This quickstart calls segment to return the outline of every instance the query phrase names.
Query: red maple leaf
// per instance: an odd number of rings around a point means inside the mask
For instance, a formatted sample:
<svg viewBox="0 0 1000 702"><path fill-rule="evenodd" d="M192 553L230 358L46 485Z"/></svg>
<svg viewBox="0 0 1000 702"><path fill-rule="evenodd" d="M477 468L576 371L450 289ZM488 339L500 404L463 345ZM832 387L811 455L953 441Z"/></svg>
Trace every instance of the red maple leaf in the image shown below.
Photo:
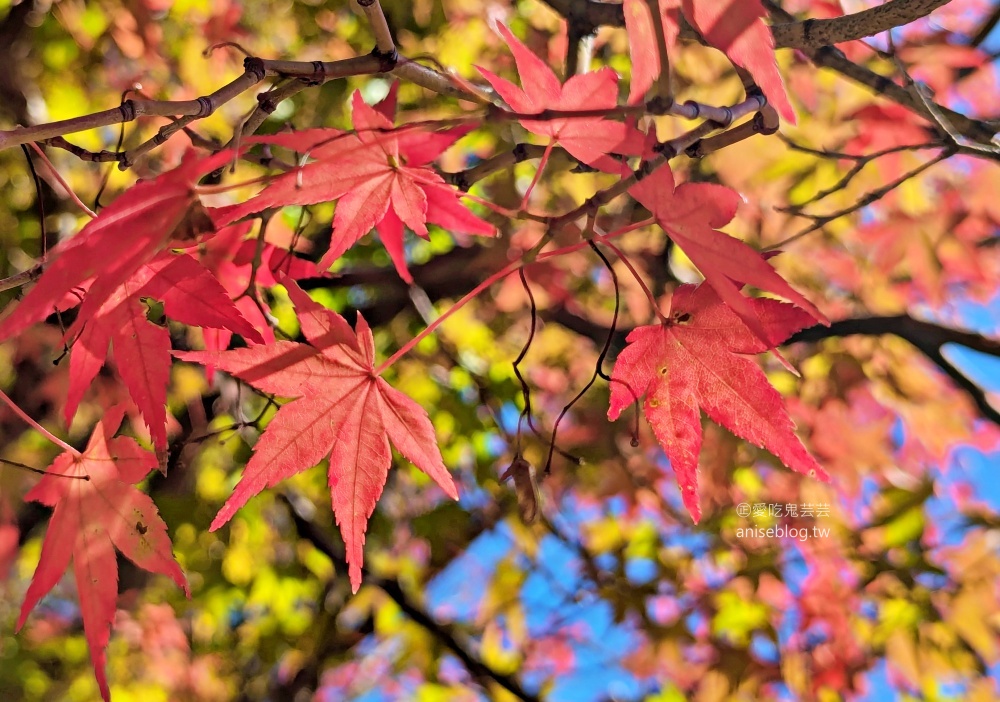
<svg viewBox="0 0 1000 702"><path fill-rule="evenodd" d="M609 67L572 76L562 85L551 69L512 34L506 26L499 24L498 28L514 56L523 89L481 67L476 67L514 111L525 114L538 113L544 110L578 111L617 107L617 74ZM636 155L643 153L645 137L630 125L596 116L542 120L520 119L520 124L530 132L548 137L582 162L608 172L621 172L621 162L607 154Z"/></svg>
<svg viewBox="0 0 1000 702"><path fill-rule="evenodd" d="M398 84L394 83L387 98L374 107L367 105L357 91L352 99L354 134L332 129L313 129L295 133L254 139L254 142L277 144L308 154L314 161L297 170L275 178L261 194L243 204L224 208L213 215L220 224L227 224L265 209L291 205L308 205L337 199L330 247L318 264L325 269L375 227L401 278L408 283L414 282L406 266L403 238L403 224L421 237L428 238L427 222L434 223L447 230L472 234L493 235L495 228L461 205L458 194L429 164L472 127L462 127L433 132L410 128L394 129L395 95Z"/></svg>
<svg viewBox="0 0 1000 702"><path fill-rule="evenodd" d="M827 475L798 439L779 393L769 384L763 371L749 355L765 352L796 331L813 323L809 315L789 304L770 299L748 299L748 305L767 334L768 343L762 342L708 286L681 285L673 295L668 323L633 329L612 373L609 419L614 420L631 403L645 396L644 413L675 472L684 503L696 523L701 515L697 489L698 458L702 439L699 407L713 420L749 442L767 449L794 471L828 480Z"/></svg>
<svg viewBox="0 0 1000 702"><path fill-rule="evenodd" d="M796 121L795 113L789 102L775 59L773 35L761 19L767 14L759 0L659 0L659 13L667 48L673 48L679 32L680 12L696 28L710 45L724 52L734 64L747 70L782 117L791 123ZM624 11L632 61L632 77L630 91L630 102L640 101L660 72L660 59L653 21L647 0L624 0Z"/></svg>
<svg viewBox="0 0 1000 702"><path fill-rule="evenodd" d="M302 330L310 345L281 340L271 345L220 352L177 352L177 358L215 366L267 393L296 399L281 407L261 437L237 487L210 526L213 531L225 524L252 496L288 477L314 466L328 456L333 510L345 544L349 574L354 592L360 587L366 526L384 486L391 462L390 438L401 454L433 479L451 497L457 499L457 490L443 463L427 412L374 373L374 340L370 329L359 314L355 332L341 316L315 303L290 280L283 281L297 310Z"/></svg>
<svg viewBox="0 0 1000 702"><path fill-rule="evenodd" d="M70 356L70 381L64 413L69 425L85 392L104 363L111 345L118 371L150 432L154 445L160 450L167 446L165 406L170 367L170 337L167 329L149 320L143 298L150 297L162 301L167 316L182 323L239 333L252 342L263 343L264 339L242 315L214 275L190 256L164 253L144 266L115 290L89 319L80 314L67 332L68 337L76 336Z"/></svg>
<svg viewBox="0 0 1000 702"><path fill-rule="evenodd" d="M51 313L73 289L93 278L79 314L88 320L141 265L151 260L174 240L190 237L191 231L184 225L190 211L195 217L189 224L197 230L212 226L201 207L194 186L199 178L231 160L232 152L224 151L205 158L198 158L189 152L178 167L151 180L137 183L104 209L75 236L60 243L48 255L44 273L26 296L0 324L0 340L14 336Z"/></svg>
<svg viewBox="0 0 1000 702"><path fill-rule="evenodd" d="M685 183L676 187L669 165L663 165L629 189L629 193L652 213L666 233L687 255L726 304L730 306L749 328L761 339L769 339L767 330L761 326L750 301L739 292L744 283L782 296L807 311L817 320L826 322L825 316L811 303L782 279L761 254L743 242L715 229L732 220L741 201L739 194L725 186L703 183Z"/></svg>
<svg viewBox="0 0 1000 702"><path fill-rule="evenodd" d="M118 405L108 411L97 425L83 454L75 456L67 452L60 454L47 470L48 474L26 495L26 499L40 502L54 508L42 547L40 559L24 600L17 625L19 631L32 609L59 581L72 560L84 630L97 680L103 699L109 700L109 690L105 672L105 656L118 595L118 571L115 548L146 571L167 575L190 595L184 575L173 557L166 527L150 497L133 487L158 465L156 456L144 450L130 437L113 437L124 416L124 409Z"/></svg>

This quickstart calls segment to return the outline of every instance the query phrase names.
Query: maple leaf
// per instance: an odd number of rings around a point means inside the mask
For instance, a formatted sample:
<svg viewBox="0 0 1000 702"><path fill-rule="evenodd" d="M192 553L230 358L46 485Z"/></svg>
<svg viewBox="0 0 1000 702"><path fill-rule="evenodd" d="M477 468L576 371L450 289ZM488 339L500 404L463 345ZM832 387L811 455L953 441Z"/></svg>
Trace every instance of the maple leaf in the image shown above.
<svg viewBox="0 0 1000 702"><path fill-rule="evenodd" d="M303 333L310 345L281 340L272 345L218 352L174 353L180 359L211 365L228 372L264 392L296 399L281 407L261 437L237 487L210 525L213 531L221 527L255 494L330 457L328 474L333 510L344 541L352 590L360 588L366 525L382 492L391 462L390 439L401 454L437 482L449 497L457 499L457 490L443 463L427 413L417 404L374 373L374 339L366 322L359 314L355 332L341 316L317 304L290 280L283 281L294 304Z"/></svg>
<svg viewBox="0 0 1000 702"><path fill-rule="evenodd" d="M762 20L767 13L759 0L659 0L660 21L668 50L674 46L679 33L680 13L699 31L708 44L724 52L734 64L747 70L770 102L785 120L795 124L796 119L775 61L773 36ZM624 0L624 13L632 60L632 76L630 90L630 102L639 102L661 71L657 38L648 0Z"/></svg>
<svg viewBox="0 0 1000 702"><path fill-rule="evenodd" d="M0 340L16 335L31 325L42 320L58 306L73 289L93 278L79 314L88 320L140 266L149 261L173 241L190 236L189 226L199 230L212 226L200 204L194 186L199 178L232 160L232 152L224 151L205 158L198 158L189 152L178 167L151 180L137 183L105 208L76 235L54 247L47 258L44 272L36 284L0 325ZM194 220L185 221L190 213Z"/></svg>
<svg viewBox="0 0 1000 702"><path fill-rule="evenodd" d="M748 305L767 334L767 343L758 338L709 286L680 285L672 297L670 318L666 324L638 327L631 332L613 370L608 418L614 421L631 402L646 397L643 410L676 475L684 504L696 523L701 515L697 489L698 460L702 438L699 407L715 422L750 442L770 451L787 466L800 473L829 480L825 472L799 441L779 393L769 384L763 370L747 355L765 352L796 331L813 323L809 315L789 304L770 299L748 299Z"/></svg>
<svg viewBox="0 0 1000 702"><path fill-rule="evenodd" d="M807 311L817 320L826 323L826 318L817 308L781 278L761 254L743 242L716 229L732 220L741 201L739 194L725 186L703 183L685 183L676 187L669 165L663 165L630 188L629 193L650 211L667 234L687 255L718 294L760 339L769 339L768 332L760 323L749 300L739 292L744 283L782 296Z"/></svg>
<svg viewBox="0 0 1000 702"><path fill-rule="evenodd" d="M461 204L458 192L428 165L472 127L460 127L431 133L415 129L394 130L391 113L395 111L395 95L399 83L394 83L387 98L374 107L367 105L356 90L352 99L354 134L332 129L313 129L291 134L259 138L252 141L278 144L309 155L316 160L295 171L277 177L256 197L243 204L224 208L213 214L219 224L227 224L265 209L290 205L307 205L336 200L331 245L318 264L326 269L371 229L376 229L401 278L408 283L414 282L406 264L403 243L404 224L420 237L428 238L427 222L434 223L450 231L491 236L496 232L493 226L476 216Z"/></svg>
<svg viewBox="0 0 1000 702"><path fill-rule="evenodd" d="M149 320L143 296L162 300L166 316L189 325L224 329L241 334L250 341L263 343L264 339L242 315L213 275L190 256L165 253L142 266L130 278L120 285L88 320L81 313L67 332L68 337L76 336L70 356L70 382L64 411L66 422L70 423L83 395L104 363L111 345L117 368L150 433L154 444L160 450L167 446L165 405L170 368L170 337L167 329Z"/></svg>
<svg viewBox="0 0 1000 702"><path fill-rule="evenodd" d="M110 695L105 671L106 651L118 595L118 570L115 552L116 548L140 568L168 576L190 595L185 577L173 557L166 527L150 497L132 486L157 466L156 455L144 450L130 437L113 437L124 416L123 407L117 406L107 411L95 428L84 452L77 457L66 451L57 457L38 484L27 493L26 498L54 508L42 546L40 559L24 600L17 625L19 631L32 609L59 581L72 560L85 636L102 697L107 701Z"/></svg>
<svg viewBox="0 0 1000 702"><path fill-rule="evenodd" d="M484 68L476 67L479 71L514 111L527 114L538 113L546 109L569 111L617 107L617 74L608 67L572 76L562 85L550 68L511 33L505 25L499 23L498 28L513 54L523 88L518 87ZM636 155L643 153L645 137L629 125L599 117L542 120L520 119L520 124L530 132L548 137L582 162L608 172L621 172L621 162L607 154Z"/></svg>

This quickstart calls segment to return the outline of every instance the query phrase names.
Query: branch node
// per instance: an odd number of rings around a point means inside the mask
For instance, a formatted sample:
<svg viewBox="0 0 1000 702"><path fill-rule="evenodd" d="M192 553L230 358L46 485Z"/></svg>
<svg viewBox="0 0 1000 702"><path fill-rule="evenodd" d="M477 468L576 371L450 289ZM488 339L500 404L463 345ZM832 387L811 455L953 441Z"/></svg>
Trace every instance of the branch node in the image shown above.
<svg viewBox="0 0 1000 702"><path fill-rule="evenodd" d="M214 108L210 98L204 96L196 98L199 105L199 112L195 117L199 119L210 115L214 112Z"/></svg>
<svg viewBox="0 0 1000 702"><path fill-rule="evenodd" d="M325 81L326 74L325 67L322 61L317 60L312 62L313 70L313 75L309 77L301 79L304 84L311 86L322 85Z"/></svg>
<svg viewBox="0 0 1000 702"><path fill-rule="evenodd" d="M753 122L753 127L754 131L763 135L774 135L778 130L778 126L768 127L766 121L762 112L758 112L754 115Z"/></svg>
<svg viewBox="0 0 1000 702"><path fill-rule="evenodd" d="M637 182L652 174L661 163L652 160L642 161L639 167L632 173ZM657 145L653 149L659 149L661 145ZM667 143L662 146L669 146Z"/></svg>
<svg viewBox="0 0 1000 702"><path fill-rule="evenodd" d="M259 104L261 111L267 114L272 114L277 108L277 104L270 99L270 92L257 94L256 98Z"/></svg>
<svg viewBox="0 0 1000 702"><path fill-rule="evenodd" d="M678 155L678 152L674 145L669 141L657 144L652 148L655 152L666 156L668 160L673 158Z"/></svg>
<svg viewBox="0 0 1000 702"><path fill-rule="evenodd" d="M723 128L727 128L731 125L734 120L733 110L727 106L722 108L721 108L725 114L722 120L715 121Z"/></svg>
<svg viewBox="0 0 1000 702"><path fill-rule="evenodd" d="M134 102L130 99L124 101L118 106L122 116L122 122L129 122L136 119L136 111Z"/></svg>
<svg viewBox="0 0 1000 702"><path fill-rule="evenodd" d="M263 60L257 57L249 56L244 59L244 72L253 74L257 83L266 77L266 68Z"/></svg>
<svg viewBox="0 0 1000 702"><path fill-rule="evenodd" d="M812 39L813 30L816 25L814 18L807 18L802 23L802 36L807 44L811 43Z"/></svg>
<svg viewBox="0 0 1000 702"><path fill-rule="evenodd" d="M648 112L655 115L664 115L669 113L675 102L672 98L667 96L657 95L648 101L646 105Z"/></svg>
<svg viewBox="0 0 1000 702"><path fill-rule="evenodd" d="M398 51L394 48L388 51L381 51L377 46L372 50L371 54L379 60L379 73L386 73L391 72L396 66L399 60L399 56Z"/></svg>

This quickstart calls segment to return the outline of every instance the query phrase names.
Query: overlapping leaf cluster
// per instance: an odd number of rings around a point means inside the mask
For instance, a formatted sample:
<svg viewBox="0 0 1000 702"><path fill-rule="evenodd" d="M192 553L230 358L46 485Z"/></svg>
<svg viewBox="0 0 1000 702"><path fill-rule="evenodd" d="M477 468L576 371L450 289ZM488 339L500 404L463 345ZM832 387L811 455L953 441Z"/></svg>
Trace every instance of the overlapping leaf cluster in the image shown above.
<svg viewBox="0 0 1000 702"><path fill-rule="evenodd" d="M403 224L426 238L428 221L462 233L493 234L493 227L463 207L455 190L427 165L469 129L430 132L392 128L396 88L374 109L354 95L355 132L314 130L258 140L310 153L317 161L277 179L260 195L234 207L207 210L201 203L197 181L234 158L229 150L201 158L190 152L179 167L129 189L75 235L50 251L38 282L0 323L0 339L10 339L51 314L78 308L64 338L70 345L70 384L63 411L67 425L110 354L161 458L168 446L166 404L171 362L171 333L162 321L152 319L147 299L160 302L169 320L204 328L207 351L180 356L228 371L262 390L293 398L324 393L323 402L292 401L269 425L242 482L213 525L218 528L263 487L314 465L332 451L330 477L334 508L344 536L352 586L360 587L365 527L385 483L390 462L389 437L400 452L432 476L452 499L458 494L445 469L426 412L375 374L372 332L360 317L357 338L339 315L319 307L294 286L294 278L318 275L372 228L377 228L401 276L410 282L403 246ZM166 573L183 583L179 568L151 559L169 557L169 540L149 498L129 486L161 462L129 438L112 438L124 411L116 408L96 430L82 459L64 454L29 497L56 507L37 576L26 600L21 621L67 567L74 541L60 532L77 533L84 540L72 551L86 631L102 695L109 698L103 661L117 589L112 543L143 568ZM335 238L318 267L262 240L247 240L248 227L235 221L268 208L339 200L334 224ZM275 341L258 289L275 285L279 275L295 301L304 333L314 346ZM252 347L225 353L234 333ZM63 474L80 481L58 481Z"/></svg>

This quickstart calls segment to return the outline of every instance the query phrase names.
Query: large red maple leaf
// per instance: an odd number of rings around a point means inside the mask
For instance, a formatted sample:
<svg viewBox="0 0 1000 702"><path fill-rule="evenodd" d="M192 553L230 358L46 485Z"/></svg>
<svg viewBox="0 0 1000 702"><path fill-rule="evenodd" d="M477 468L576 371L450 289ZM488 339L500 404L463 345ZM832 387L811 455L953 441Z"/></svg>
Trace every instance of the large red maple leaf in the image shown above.
<svg viewBox="0 0 1000 702"><path fill-rule="evenodd" d="M250 141L281 145L309 155L314 161L297 170L275 178L261 194L242 204L224 208L212 215L219 224L227 224L265 209L291 205L307 205L336 200L331 245L318 264L326 269L371 229L376 229L401 278L410 283L414 282L406 264L403 239L404 224L420 237L428 238L428 221L450 231L493 236L495 228L475 215L461 204L458 191L448 185L429 164L472 127L462 127L433 132L411 128L393 129L397 83L393 85L387 98L374 107L366 104L358 91L352 98L354 134L332 129L313 129L295 133L258 138Z"/></svg>
<svg viewBox="0 0 1000 702"><path fill-rule="evenodd" d="M747 70L782 117L793 124L796 120L794 111L790 104L774 55L774 41L769 28L761 20L767 14L759 0L659 0L660 21L668 50L673 47L679 34L680 12L696 28L710 45L724 52L734 64ZM648 0L624 0L624 11L632 61L632 75L630 91L630 102L640 101L661 71L657 37Z"/></svg>
<svg viewBox="0 0 1000 702"><path fill-rule="evenodd" d="M644 413L675 472L684 504L696 523L701 515L697 489L698 460L702 438L699 407L714 421L751 443L769 450L787 466L801 473L827 480L825 472L798 439L779 393L768 383L766 375L749 355L765 352L796 331L813 323L811 317L794 306L771 299L751 299L747 301L760 326L766 330L767 344L755 335L708 285L683 285L674 292L667 324L638 327L627 336L628 345L618 357L612 374L609 419L615 420L630 403L645 396Z"/></svg>
<svg viewBox="0 0 1000 702"><path fill-rule="evenodd" d="M189 255L177 255L166 252L139 268L128 280L121 284L88 320L81 313L66 334L75 338L70 356L70 381L64 413L69 425L84 394L103 364L111 346L118 371L141 414L157 449L165 449L167 444L165 407L170 368L170 336L167 329L149 320L143 298L149 297L162 301L167 316L181 323L239 333L250 342L263 343L264 339L244 317L213 274Z"/></svg>
<svg viewBox="0 0 1000 702"><path fill-rule="evenodd" d="M157 458L128 437L113 437L124 416L122 406L116 406L108 411L96 426L82 456L63 452L49 467L47 473L25 497L54 508L42 547L40 559L24 600L17 625L19 631L32 609L60 580L72 560L84 630L97 680L103 698L108 701L110 694L105 672L106 652L118 594L118 571L115 548L141 568L170 577L190 595L185 577L173 557L166 527L150 497L133 487L157 465Z"/></svg>
<svg viewBox="0 0 1000 702"><path fill-rule="evenodd" d="M703 183L684 183L676 187L670 166L665 164L630 188L629 193L650 211L667 234L687 255L726 304L730 306L749 328L762 339L768 339L767 332L760 324L749 300L739 290L745 284L782 296L807 311L818 321L826 322L825 316L811 303L782 279L761 254L743 242L716 229L732 220L741 201L739 194L725 186Z"/></svg>
<svg viewBox="0 0 1000 702"><path fill-rule="evenodd" d="M513 54L523 88L518 87L484 68L477 67L480 72L514 111L526 114L538 113L544 110L577 111L617 107L617 74L608 67L572 76L562 85L549 66L516 38L505 25L499 24L498 28ZM608 155L638 155L644 152L645 136L629 125L597 116L543 120L519 119L520 124L529 131L549 138L582 162L605 171L617 173L621 171L621 161Z"/></svg>
<svg viewBox="0 0 1000 702"><path fill-rule="evenodd" d="M45 261L45 270L34 287L0 324L0 340L14 336L47 316L77 287L92 279L79 314L88 320L141 265L149 261L176 239L183 240L191 235L190 227L182 226L189 212L195 214L195 221L189 223L197 230L212 225L200 206L195 186L200 177L218 168L232 159L232 152L224 151L204 158L188 153L180 166L151 180L137 183L106 207L75 236L54 247Z"/></svg>
<svg viewBox="0 0 1000 702"><path fill-rule="evenodd" d="M297 310L302 332L310 344L281 341L271 345L220 352L191 352L175 354L181 359L211 365L234 375L265 392L296 399L281 407L261 437L237 487L211 524L212 531L224 525L252 496L282 480L311 467L329 456L329 480L334 514L344 540L350 580L355 592L360 585L366 525L382 492L391 462L390 439L401 454L433 479L451 497L457 499L457 490L443 463L428 415L420 406L374 373L374 340L370 329L359 314L355 332L341 316L317 304L290 280L283 281Z"/></svg>

